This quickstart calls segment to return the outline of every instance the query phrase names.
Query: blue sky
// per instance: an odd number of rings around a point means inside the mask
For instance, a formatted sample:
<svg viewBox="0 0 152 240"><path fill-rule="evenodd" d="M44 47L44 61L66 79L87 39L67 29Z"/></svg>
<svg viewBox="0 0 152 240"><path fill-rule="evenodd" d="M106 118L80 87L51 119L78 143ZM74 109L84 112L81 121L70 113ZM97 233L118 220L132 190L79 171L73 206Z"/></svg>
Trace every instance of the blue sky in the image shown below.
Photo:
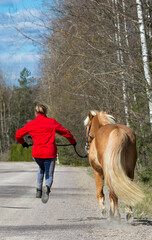
<svg viewBox="0 0 152 240"><path fill-rule="evenodd" d="M15 84L21 72L24 67L28 68L31 72L32 76L38 76L38 66L40 57L39 45L34 43L31 41L26 39L20 34L15 30L14 26L18 28L28 36L41 42L41 35L44 30L44 28L40 26L42 23L40 20L42 16L42 12L44 8L42 0L0 0L0 69L4 74L6 76L7 80L11 85Z"/></svg>

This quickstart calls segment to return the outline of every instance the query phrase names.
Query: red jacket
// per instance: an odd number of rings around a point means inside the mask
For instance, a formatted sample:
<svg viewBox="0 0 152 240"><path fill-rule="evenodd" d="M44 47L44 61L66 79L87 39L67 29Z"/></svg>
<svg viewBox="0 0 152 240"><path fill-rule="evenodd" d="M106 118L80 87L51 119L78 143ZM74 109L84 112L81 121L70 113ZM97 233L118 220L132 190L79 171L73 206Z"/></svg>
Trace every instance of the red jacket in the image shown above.
<svg viewBox="0 0 152 240"><path fill-rule="evenodd" d="M72 145L76 142L71 133L66 129L59 123L54 119L49 118L42 114L38 114L36 118L33 120L29 122L22 128L21 128L16 132L15 137L17 141L21 144L25 143L23 137L29 133L33 140L33 144L32 155L35 158L55 158L57 154L57 148L55 142L55 133L57 133L67 138Z"/></svg>

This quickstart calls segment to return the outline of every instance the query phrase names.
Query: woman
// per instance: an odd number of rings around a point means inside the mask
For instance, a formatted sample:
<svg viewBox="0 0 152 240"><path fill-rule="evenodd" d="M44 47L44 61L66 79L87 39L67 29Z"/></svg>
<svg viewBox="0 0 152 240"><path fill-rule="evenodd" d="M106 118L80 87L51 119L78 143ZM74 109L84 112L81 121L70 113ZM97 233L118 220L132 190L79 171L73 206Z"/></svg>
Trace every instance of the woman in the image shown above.
<svg viewBox="0 0 152 240"><path fill-rule="evenodd" d="M76 142L71 133L60 124L55 119L49 118L46 116L47 112L47 108L43 105L37 105L35 109L35 114L36 118L34 120L30 121L22 128L18 130L17 131L15 135L16 140L24 147L28 147L29 145L24 141L23 137L28 134L32 137L33 141L33 143L32 156L39 166L37 178L37 190L36 195L37 199L42 197L42 202L46 204L49 198L50 189L52 185L53 181L53 177L55 165L55 162L57 154L57 148L55 142L55 133L57 133L63 136L68 139L71 144L76 145ZM45 175L45 185L43 188L43 183L44 173Z"/></svg>

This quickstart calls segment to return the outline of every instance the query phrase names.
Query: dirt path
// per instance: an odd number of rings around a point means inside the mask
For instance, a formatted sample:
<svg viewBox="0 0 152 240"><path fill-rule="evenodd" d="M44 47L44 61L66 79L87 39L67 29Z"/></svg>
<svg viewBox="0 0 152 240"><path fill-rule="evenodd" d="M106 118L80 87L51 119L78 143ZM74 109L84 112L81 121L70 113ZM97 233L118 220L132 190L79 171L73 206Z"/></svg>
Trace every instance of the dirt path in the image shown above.
<svg viewBox="0 0 152 240"><path fill-rule="evenodd" d="M83 168L64 167L56 166L54 182L49 201L47 204L42 204L40 200L35 198L36 175L37 167L35 163L4 163L0 162L0 239L3 240L92 240L96 239L107 240L117 240L121 239L138 240L152 240L152 221L139 221L136 219L133 225L127 225L124 220L124 218L121 219L121 224L112 223L100 218L100 212L96 197L96 192L94 180L87 174L87 170Z"/></svg>

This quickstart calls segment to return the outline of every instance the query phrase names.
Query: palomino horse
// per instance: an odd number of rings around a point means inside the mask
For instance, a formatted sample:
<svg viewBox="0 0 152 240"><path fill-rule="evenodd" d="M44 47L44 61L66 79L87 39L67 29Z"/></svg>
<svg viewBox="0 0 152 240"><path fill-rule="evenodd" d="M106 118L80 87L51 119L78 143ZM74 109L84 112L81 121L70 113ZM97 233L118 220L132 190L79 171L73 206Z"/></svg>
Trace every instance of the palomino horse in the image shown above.
<svg viewBox="0 0 152 240"><path fill-rule="evenodd" d="M99 112L95 110L89 112L87 117L84 122L86 129L87 139L89 147L89 160L90 164L94 170L95 179L97 192L97 197L102 213L103 218L108 216L107 212L105 208L105 199L103 191L104 179L105 179L110 191L109 198L110 196L110 213L109 211L110 218L120 219L120 216L118 206L118 198L120 198L126 205L125 211L126 215L126 219L129 223L133 221L133 214L132 207L141 200L144 196L142 192L138 188L132 180L134 179L134 171L137 159L136 140L135 133L131 129L124 125L115 123L113 116L107 114L103 111Z"/></svg>

